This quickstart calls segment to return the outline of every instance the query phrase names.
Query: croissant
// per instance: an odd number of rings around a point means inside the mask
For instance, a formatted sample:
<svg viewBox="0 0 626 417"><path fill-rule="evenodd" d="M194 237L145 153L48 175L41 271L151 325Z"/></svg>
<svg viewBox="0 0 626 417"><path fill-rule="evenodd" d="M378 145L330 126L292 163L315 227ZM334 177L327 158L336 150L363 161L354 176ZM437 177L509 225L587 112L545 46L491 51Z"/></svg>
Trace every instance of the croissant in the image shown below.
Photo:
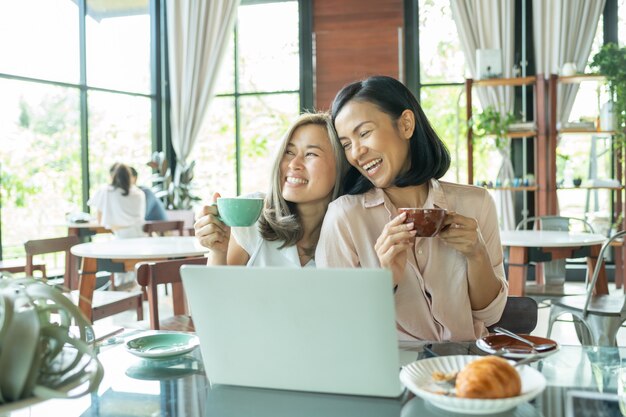
<svg viewBox="0 0 626 417"><path fill-rule="evenodd" d="M458 373L455 384L457 397L491 399L512 397L521 394L521 380L519 375L515 368L509 364L506 360L495 356L489 356L472 361L468 364Z"/></svg>

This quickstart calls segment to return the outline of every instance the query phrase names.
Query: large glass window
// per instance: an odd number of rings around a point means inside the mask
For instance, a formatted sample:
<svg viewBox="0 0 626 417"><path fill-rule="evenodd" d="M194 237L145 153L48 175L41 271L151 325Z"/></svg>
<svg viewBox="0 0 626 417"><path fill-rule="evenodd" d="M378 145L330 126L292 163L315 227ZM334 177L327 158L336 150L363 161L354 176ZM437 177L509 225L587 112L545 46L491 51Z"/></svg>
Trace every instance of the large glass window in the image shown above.
<svg viewBox="0 0 626 417"><path fill-rule="evenodd" d="M0 73L72 83L78 83L80 70L79 64L78 9L75 2L64 0L24 0L0 2Z"/></svg>
<svg viewBox="0 0 626 417"><path fill-rule="evenodd" d="M151 186L148 180L152 172L146 164L150 159L151 151L150 129L151 117L151 100L145 97L103 92L93 91L88 94L89 110L89 136L90 196L100 185L110 182L109 173L110 166L116 162L121 162L134 167L138 172L138 181L139 185Z"/></svg>
<svg viewBox="0 0 626 417"><path fill-rule="evenodd" d="M28 239L58 236L60 226L64 224L64 214L82 206L81 192L79 113L79 98L77 89L4 79L0 78L0 136L1 140L0 165L1 198L2 204L1 223L3 251L4 258L17 257L23 253L23 242Z"/></svg>
<svg viewBox="0 0 626 417"><path fill-rule="evenodd" d="M118 16L119 8L112 1L107 6L106 2L87 0L88 15L86 21L87 61L87 83L91 86L126 91L130 91L146 93L150 93L150 17L148 7L148 1L143 2L135 2L139 7L123 10L122 14Z"/></svg>
<svg viewBox="0 0 626 417"><path fill-rule="evenodd" d="M88 179L92 189L108 180L108 168L113 162L120 161L134 165L146 184L152 171L146 166L152 153L151 110L154 97L150 95L150 29L149 0L126 2L111 0L87 2L85 57L80 56L80 13L76 1L60 0L24 0L0 3L0 127L1 257L6 259L23 256L24 240L66 235L65 213L82 211L88 195L84 195L84 183ZM87 125L89 160L83 161L81 127ZM81 84L81 59L84 59L86 84ZM81 101L84 97L88 112L81 112ZM82 171L86 162L90 172Z"/></svg>
<svg viewBox="0 0 626 417"><path fill-rule="evenodd" d="M464 85L465 61L457 31L448 0L420 0L419 4L420 102L427 116L437 133L446 144L451 154L452 160L450 169L444 178L445 180L462 183L467 183L467 156Z"/></svg>
<svg viewBox="0 0 626 417"><path fill-rule="evenodd" d="M422 84L449 82L464 83L465 67L465 61L456 26L450 8L450 2L446 0L419 0L419 16L420 80Z"/></svg>
<svg viewBox="0 0 626 417"><path fill-rule="evenodd" d="M227 51L216 88L217 96L213 100L205 118L194 152L197 166L194 180L199 195L206 201L216 191L225 196L267 191L274 154L274 149L287 128L299 113L299 21L297 1L282 1L249 5L243 4L239 6L237 24L233 39ZM281 21L280 25L267 23Z"/></svg>

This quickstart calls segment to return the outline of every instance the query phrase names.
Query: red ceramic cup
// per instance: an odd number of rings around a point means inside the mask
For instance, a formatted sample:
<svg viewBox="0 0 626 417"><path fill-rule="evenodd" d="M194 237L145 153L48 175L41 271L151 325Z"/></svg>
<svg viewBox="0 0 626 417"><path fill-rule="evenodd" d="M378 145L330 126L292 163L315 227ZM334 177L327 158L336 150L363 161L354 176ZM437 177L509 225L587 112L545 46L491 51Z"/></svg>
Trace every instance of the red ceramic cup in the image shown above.
<svg viewBox="0 0 626 417"><path fill-rule="evenodd" d="M447 210L439 208L398 208L399 213L406 213L406 218L405 223L414 223L414 230L416 230L416 236L421 237L432 237L437 235L443 227L447 212Z"/></svg>

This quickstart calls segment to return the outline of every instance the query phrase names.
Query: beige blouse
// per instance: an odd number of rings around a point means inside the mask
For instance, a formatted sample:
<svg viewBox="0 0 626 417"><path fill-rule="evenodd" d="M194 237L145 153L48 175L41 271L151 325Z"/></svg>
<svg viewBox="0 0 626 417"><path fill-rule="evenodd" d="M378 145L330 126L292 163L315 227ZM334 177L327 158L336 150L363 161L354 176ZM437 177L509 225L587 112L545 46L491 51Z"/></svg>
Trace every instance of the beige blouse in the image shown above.
<svg viewBox="0 0 626 417"><path fill-rule="evenodd" d="M429 208L436 206L476 219L486 245L496 277L502 281L501 291L488 307L476 311L471 309L467 276L467 261L463 254L447 246L438 238L417 238L413 254L409 254L404 274L395 294L396 322L400 340L451 340L455 341L474 340L487 334L486 328L499 320L506 302L508 287L505 277L497 216L494 202L487 190L473 186L442 182L433 179L429 183L429 191L424 207ZM318 267L356 267L381 268L374 246L386 223L397 215L397 211L383 190L375 188L362 195L348 195L341 197L330 204L324 220L315 258Z"/></svg>

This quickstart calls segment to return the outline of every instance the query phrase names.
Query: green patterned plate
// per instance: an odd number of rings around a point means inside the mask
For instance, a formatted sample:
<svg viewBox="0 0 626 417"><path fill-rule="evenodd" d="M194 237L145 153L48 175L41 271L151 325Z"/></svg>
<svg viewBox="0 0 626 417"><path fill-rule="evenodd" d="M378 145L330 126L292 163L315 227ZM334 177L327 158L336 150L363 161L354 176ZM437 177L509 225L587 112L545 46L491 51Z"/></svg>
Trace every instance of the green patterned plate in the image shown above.
<svg viewBox="0 0 626 417"><path fill-rule="evenodd" d="M143 358L165 358L173 356L180 355L190 352L198 346L199 340L197 336L193 334L185 333L167 332L169 333L159 333L142 336L133 339L126 342L126 348L130 353Z"/></svg>

